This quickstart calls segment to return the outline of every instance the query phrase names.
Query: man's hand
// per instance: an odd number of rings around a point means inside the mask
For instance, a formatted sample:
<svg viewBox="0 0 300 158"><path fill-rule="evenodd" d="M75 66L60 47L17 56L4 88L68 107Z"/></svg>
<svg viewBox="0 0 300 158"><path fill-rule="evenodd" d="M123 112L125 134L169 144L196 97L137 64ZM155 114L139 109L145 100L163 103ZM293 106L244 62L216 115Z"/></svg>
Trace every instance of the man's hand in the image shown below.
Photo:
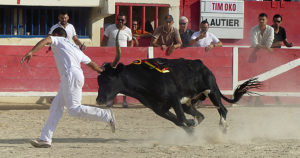
<svg viewBox="0 0 300 158"><path fill-rule="evenodd" d="M86 50L86 46L83 44L85 43L81 44L79 48L80 48L81 52L82 51Z"/></svg>
<svg viewBox="0 0 300 158"><path fill-rule="evenodd" d="M23 56L20 62L22 65L26 60L27 62L28 63L31 58L32 58L33 54L32 52L29 52Z"/></svg>
<svg viewBox="0 0 300 158"><path fill-rule="evenodd" d="M169 48L165 45L161 45L161 49L164 51L166 51L167 48Z"/></svg>
<svg viewBox="0 0 300 158"><path fill-rule="evenodd" d="M208 45L206 48L205 46L205 50L206 52L213 48L214 48L214 44L212 44Z"/></svg>
<svg viewBox="0 0 300 158"><path fill-rule="evenodd" d="M206 32L202 32L196 39L196 41L197 41L206 37Z"/></svg>
<svg viewBox="0 0 300 158"><path fill-rule="evenodd" d="M167 56L171 55L174 51L176 49L174 45L171 45L166 53Z"/></svg>
<svg viewBox="0 0 300 158"><path fill-rule="evenodd" d="M266 50L270 53L274 52L273 51L273 49L260 44L256 44L258 45L254 48L259 49L265 49Z"/></svg>
<svg viewBox="0 0 300 158"><path fill-rule="evenodd" d="M289 43L287 43L286 46L289 47L293 47L295 45L291 42Z"/></svg>

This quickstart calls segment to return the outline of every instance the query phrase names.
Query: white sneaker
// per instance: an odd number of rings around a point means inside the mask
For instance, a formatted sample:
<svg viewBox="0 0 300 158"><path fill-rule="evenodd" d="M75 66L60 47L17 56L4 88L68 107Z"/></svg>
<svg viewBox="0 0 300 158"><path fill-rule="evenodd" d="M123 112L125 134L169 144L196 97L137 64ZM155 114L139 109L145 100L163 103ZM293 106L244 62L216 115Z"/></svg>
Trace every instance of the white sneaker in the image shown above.
<svg viewBox="0 0 300 158"><path fill-rule="evenodd" d="M107 109L110 111L111 116L111 120L109 120L108 124L110 127L112 131L112 133L115 133L115 127L116 129L115 124L115 118L113 113L111 109Z"/></svg>
<svg viewBox="0 0 300 158"><path fill-rule="evenodd" d="M30 144L35 147L38 148L50 148L51 147L51 143L50 142L38 139L34 139L30 141Z"/></svg>

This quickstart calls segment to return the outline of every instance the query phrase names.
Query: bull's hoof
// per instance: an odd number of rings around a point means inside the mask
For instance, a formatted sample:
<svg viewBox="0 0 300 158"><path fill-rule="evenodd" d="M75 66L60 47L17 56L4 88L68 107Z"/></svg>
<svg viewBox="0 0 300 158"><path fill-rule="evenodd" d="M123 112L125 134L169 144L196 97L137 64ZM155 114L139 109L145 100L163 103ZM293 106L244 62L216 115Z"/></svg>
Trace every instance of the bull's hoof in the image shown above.
<svg viewBox="0 0 300 158"><path fill-rule="evenodd" d="M196 123L194 119L187 119L186 124L188 127L192 127L190 126L195 127L196 125Z"/></svg>

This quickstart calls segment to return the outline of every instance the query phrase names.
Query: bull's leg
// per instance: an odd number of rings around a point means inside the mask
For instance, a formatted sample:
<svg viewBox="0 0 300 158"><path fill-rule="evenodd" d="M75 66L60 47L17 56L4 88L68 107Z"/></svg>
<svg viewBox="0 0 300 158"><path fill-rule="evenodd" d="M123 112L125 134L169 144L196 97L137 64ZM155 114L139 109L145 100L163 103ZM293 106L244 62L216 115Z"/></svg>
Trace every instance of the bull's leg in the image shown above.
<svg viewBox="0 0 300 158"><path fill-rule="evenodd" d="M179 122L175 114L174 114L169 111L170 107L162 105L159 105L159 103L153 103L149 101L145 98L141 99L140 98L140 102L147 107L151 109L158 115L174 123L175 125L179 126L183 126L185 125L181 122ZM159 107L164 107L167 109L163 109Z"/></svg>
<svg viewBox="0 0 300 158"><path fill-rule="evenodd" d="M224 133L228 132L227 131L228 126L226 122L227 109L224 106L221 101L221 97L219 93L217 92L213 91L209 94L208 95L209 97L212 102L218 109L218 111L220 116L220 120L219 124L223 132Z"/></svg>
<svg viewBox="0 0 300 158"><path fill-rule="evenodd" d="M173 97L171 102L170 103L174 109L175 112L177 117L178 121L181 122L185 123L188 127L193 126L195 126L195 121L192 119L186 119L183 109L182 105L179 100L175 97Z"/></svg>
<svg viewBox="0 0 300 158"><path fill-rule="evenodd" d="M163 112L154 110L155 113L164 118L168 120L173 122L175 125L180 126L184 126L183 122L178 121L177 117L176 116L176 115L169 111L167 112Z"/></svg>
<svg viewBox="0 0 300 158"><path fill-rule="evenodd" d="M197 124L200 124L204 119L205 118L203 114L196 109L193 105L191 106L187 106L186 104L182 104L183 109L185 113L189 114L195 117L197 121Z"/></svg>

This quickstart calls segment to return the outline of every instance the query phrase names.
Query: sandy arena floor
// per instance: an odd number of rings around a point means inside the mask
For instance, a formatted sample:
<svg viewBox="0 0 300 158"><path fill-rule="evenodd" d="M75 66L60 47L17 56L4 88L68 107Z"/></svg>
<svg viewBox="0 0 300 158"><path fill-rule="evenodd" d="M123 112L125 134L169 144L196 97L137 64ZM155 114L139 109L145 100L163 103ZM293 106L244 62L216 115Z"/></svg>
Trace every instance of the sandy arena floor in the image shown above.
<svg viewBox="0 0 300 158"><path fill-rule="evenodd" d="M230 128L227 134L223 135L219 130L218 125L219 117L216 109L212 108L198 108L206 117L202 124L196 127L194 136L189 136L185 132L168 121L155 115L152 111L141 106L131 106L127 109L119 108L113 108L117 121L117 130L114 135L104 123L78 119L70 117L66 112L60 122L54 136L52 148L44 149L33 148L29 143L30 139L39 137L41 129L48 116L49 111L48 106L36 105L14 105L1 103L0 108L0 157L7 158L29 157L74 158L92 157L113 158L185 158L226 157L230 158L235 157L268 157L272 158L277 157L300 157L300 106L288 107L230 107L227 120Z"/></svg>

